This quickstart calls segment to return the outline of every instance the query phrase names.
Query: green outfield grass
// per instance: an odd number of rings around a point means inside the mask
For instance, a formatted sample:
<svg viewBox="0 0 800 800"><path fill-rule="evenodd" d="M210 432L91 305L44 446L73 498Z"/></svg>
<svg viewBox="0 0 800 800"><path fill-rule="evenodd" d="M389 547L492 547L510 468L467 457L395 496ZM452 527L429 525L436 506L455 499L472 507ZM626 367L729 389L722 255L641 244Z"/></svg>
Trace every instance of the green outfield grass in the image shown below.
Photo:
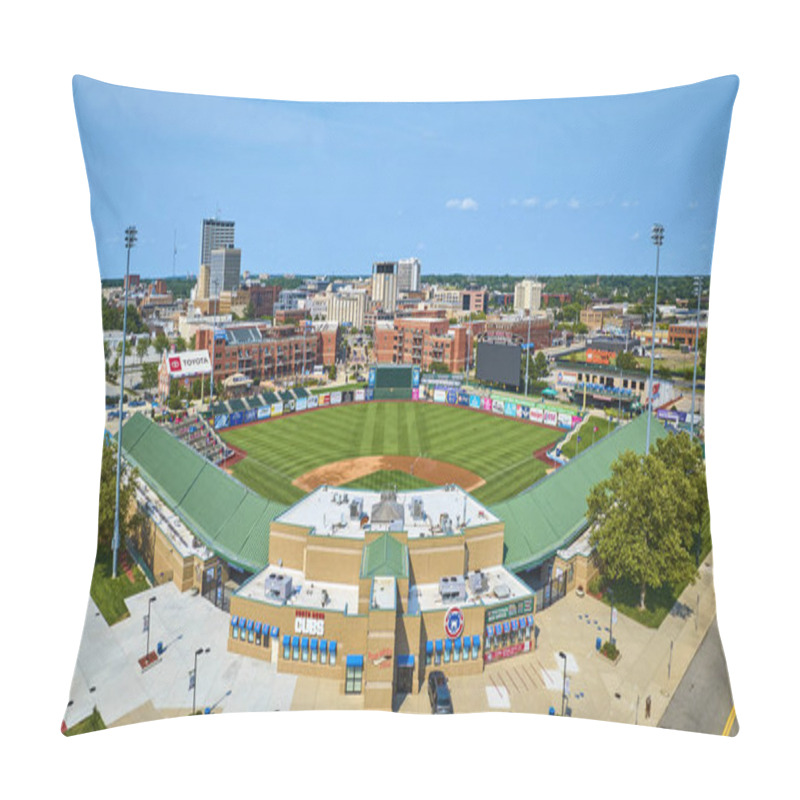
<svg viewBox="0 0 800 800"><path fill-rule="evenodd" d="M546 467L531 454L560 438L564 432L512 419L492 416L464 408L415 402L399 403L376 402L333 407L220 432L225 441L247 452L248 457L233 467L234 476L267 498L291 505L306 494L290 481L321 465L342 459L379 455L411 455L444 461L469 469L487 482L472 494L480 501L489 504L511 497L543 476Z"/></svg>
<svg viewBox="0 0 800 800"><path fill-rule="evenodd" d="M576 434L573 434L569 441L561 447L562 455L568 458L574 457L577 452L582 452L590 447L615 429L614 421L607 418L603 419L593 416L589 416L582 424ZM577 436L581 436L581 441L578 448ZM593 427L597 427L597 431L593 432Z"/></svg>
<svg viewBox="0 0 800 800"><path fill-rule="evenodd" d="M396 470L379 470L343 485L343 488L362 489L381 491L394 488L398 491L405 491L430 488L435 485L430 482L405 472Z"/></svg>

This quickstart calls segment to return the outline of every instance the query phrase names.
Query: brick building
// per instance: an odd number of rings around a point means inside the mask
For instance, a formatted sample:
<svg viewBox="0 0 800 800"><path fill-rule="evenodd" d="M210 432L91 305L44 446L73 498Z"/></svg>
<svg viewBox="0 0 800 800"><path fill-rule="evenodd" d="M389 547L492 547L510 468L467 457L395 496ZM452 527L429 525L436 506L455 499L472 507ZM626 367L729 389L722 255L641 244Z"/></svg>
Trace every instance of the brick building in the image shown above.
<svg viewBox="0 0 800 800"><path fill-rule="evenodd" d="M253 285L247 290L249 295L249 302L252 306L253 314L254 318L270 317L274 317L274 308L280 295L281 287L276 285L267 286Z"/></svg>
<svg viewBox="0 0 800 800"><path fill-rule="evenodd" d="M535 350L551 347L553 336L550 321L545 317L534 317L530 319L530 325L527 317L516 317L514 318L500 318L488 319L485 324L486 335L494 339L505 339L511 342L522 344L527 343L529 334Z"/></svg>
<svg viewBox="0 0 800 800"><path fill-rule="evenodd" d="M428 370L433 362L444 363L450 372L464 372L469 358L473 355L475 338L484 334L486 323L482 321L450 327L449 319L431 316L398 318L391 322L378 322L375 331L375 357L378 363L418 365Z"/></svg>
<svg viewBox="0 0 800 800"><path fill-rule="evenodd" d="M197 331L197 347L213 355L215 381L222 380L236 373L242 374L254 381L287 379L311 370L318 362L319 334L312 329L299 330L293 326L282 326L270 327L262 323L243 323L230 326L218 332L216 342L212 344L212 328L202 328Z"/></svg>

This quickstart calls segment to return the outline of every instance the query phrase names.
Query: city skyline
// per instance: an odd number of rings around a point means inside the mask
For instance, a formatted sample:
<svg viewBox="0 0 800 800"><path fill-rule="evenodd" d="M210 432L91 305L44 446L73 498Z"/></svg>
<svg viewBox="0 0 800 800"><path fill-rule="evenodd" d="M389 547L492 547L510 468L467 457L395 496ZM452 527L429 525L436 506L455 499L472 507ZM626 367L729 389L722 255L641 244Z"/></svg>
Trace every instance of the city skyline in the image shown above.
<svg viewBox="0 0 800 800"><path fill-rule="evenodd" d="M203 218L235 220L243 271L258 273L365 275L374 261L420 258L425 274L545 275L648 274L654 265L649 232L654 221L666 227L661 269L664 275L709 274L723 160L708 155L723 152L727 126L717 135L698 137L736 89L736 78L722 78L672 90L577 100L380 104L354 103L300 103L208 97L124 89L125 104L109 99L119 88L76 76L75 100L81 115L103 132L86 147L87 171L114 196L129 198L128 208L109 207L100 195L91 200L102 277L120 277L124 270L123 231L131 223L139 229L134 272L155 277L196 274L200 258L198 243ZM690 174L673 169L676 163L690 164ZM701 142L687 160L687 142Z"/></svg>

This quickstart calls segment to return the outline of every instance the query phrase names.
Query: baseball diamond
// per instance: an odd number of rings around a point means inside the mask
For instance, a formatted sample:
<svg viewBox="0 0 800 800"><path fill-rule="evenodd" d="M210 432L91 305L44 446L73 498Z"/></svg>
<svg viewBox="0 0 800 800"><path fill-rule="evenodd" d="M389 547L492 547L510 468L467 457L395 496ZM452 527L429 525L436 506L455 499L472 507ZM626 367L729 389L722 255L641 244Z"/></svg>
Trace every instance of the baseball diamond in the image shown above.
<svg viewBox="0 0 800 800"><path fill-rule="evenodd" d="M420 466L412 473L432 482L458 482L482 503L494 503L510 498L546 475L547 465L532 455L563 437L563 431L477 412L469 409L414 402L374 402L338 406L220 432L226 443L246 452L246 458L233 465L232 472L235 477L267 499L290 504L302 498L307 491L320 483L307 475L325 466L351 459L370 457L407 456L407 460L390 467L372 466L340 477L343 484L359 476L384 468L408 471L416 458L442 462L453 467L439 473L418 471ZM469 472L469 480L464 484L454 476Z"/></svg>

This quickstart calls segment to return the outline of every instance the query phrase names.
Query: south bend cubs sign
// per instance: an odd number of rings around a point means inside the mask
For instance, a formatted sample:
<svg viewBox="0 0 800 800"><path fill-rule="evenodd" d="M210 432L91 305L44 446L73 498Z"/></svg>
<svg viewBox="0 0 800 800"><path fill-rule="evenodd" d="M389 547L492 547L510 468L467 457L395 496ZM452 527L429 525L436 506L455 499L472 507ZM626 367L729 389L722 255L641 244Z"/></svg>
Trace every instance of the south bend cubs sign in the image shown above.
<svg viewBox="0 0 800 800"><path fill-rule="evenodd" d="M444 622L445 631L448 637L452 639L460 637L464 628L464 615L460 608L454 606L449 608L445 615Z"/></svg>

